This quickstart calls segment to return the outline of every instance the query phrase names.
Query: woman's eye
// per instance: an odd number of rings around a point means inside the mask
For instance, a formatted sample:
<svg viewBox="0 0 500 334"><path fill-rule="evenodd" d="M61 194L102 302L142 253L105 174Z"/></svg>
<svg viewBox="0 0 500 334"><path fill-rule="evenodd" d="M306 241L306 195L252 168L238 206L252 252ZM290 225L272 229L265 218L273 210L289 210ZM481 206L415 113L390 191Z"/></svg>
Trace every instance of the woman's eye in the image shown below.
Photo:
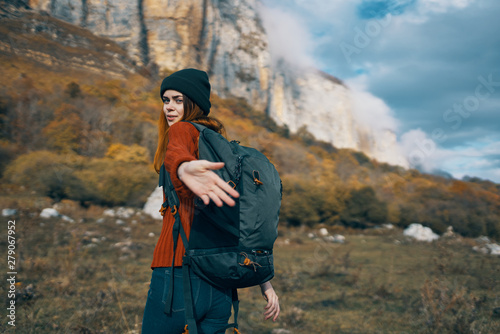
<svg viewBox="0 0 500 334"><path fill-rule="evenodd" d="M178 103L182 103L183 102L182 99L178 99L177 102Z"/></svg>

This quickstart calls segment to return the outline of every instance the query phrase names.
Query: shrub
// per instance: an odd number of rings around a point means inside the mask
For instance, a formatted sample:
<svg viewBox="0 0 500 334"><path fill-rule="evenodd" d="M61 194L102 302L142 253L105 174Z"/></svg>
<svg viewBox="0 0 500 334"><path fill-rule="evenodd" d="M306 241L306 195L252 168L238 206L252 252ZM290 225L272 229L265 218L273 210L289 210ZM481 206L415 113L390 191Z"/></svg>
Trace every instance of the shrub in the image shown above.
<svg viewBox="0 0 500 334"><path fill-rule="evenodd" d="M74 175L76 169L80 168L83 163L83 159L75 154L59 155L55 153L47 151L35 151L20 156L10 163L7 167L4 174L4 179L9 182L34 190L41 194L45 195L58 200L64 198L69 198L68 193L69 189L77 189L78 197L73 199L82 200L87 199L89 196L85 193L83 184Z"/></svg>
<svg viewBox="0 0 500 334"><path fill-rule="evenodd" d="M6 167L11 161L15 156L15 149L16 149L15 145L11 144L6 141L1 141L0 139L0 179Z"/></svg>
<svg viewBox="0 0 500 334"><path fill-rule="evenodd" d="M149 154L147 149L136 144L131 145L133 146L128 146L117 143L119 144L114 144L109 147L105 157L107 157L117 161L131 163L136 163L145 164L149 163Z"/></svg>
<svg viewBox="0 0 500 334"><path fill-rule="evenodd" d="M153 189L158 177L152 168L144 164L140 164L129 162L124 162L107 158L101 159L94 159L87 165L85 169L78 172L76 176L80 181L84 183L87 191L93 193L95 203L107 205L120 205L139 206L143 204Z"/></svg>
<svg viewBox="0 0 500 334"><path fill-rule="evenodd" d="M58 200L66 198L82 202L89 201L97 204L138 206L143 204L154 187L157 177L153 169L143 163L127 162L106 158L89 160L75 154L60 155L47 151L37 151L20 156L7 166L4 177L6 181L34 190L42 194Z"/></svg>
<svg viewBox="0 0 500 334"><path fill-rule="evenodd" d="M346 202L346 206L345 210L341 212L340 217L341 220L345 225L357 228L365 228L373 225L374 224L380 224L386 222L388 213L387 204L377 199L374 189L371 187L367 186L360 189L355 189L350 192L350 196Z"/></svg>

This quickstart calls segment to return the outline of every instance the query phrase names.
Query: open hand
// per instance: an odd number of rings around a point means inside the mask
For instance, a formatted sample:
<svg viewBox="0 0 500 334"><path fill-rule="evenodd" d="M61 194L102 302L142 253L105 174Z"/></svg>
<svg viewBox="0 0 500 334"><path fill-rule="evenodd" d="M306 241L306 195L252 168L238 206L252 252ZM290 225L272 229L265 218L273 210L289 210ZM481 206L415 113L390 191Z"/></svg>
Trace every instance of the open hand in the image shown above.
<svg viewBox="0 0 500 334"><path fill-rule="evenodd" d="M211 170L221 169L225 164L222 162L212 162L205 160L192 160L194 161L185 162L180 165L177 172L179 178L194 194L202 199L205 205L208 205L211 199L219 208L225 203L230 206L234 206L235 202L233 198L239 198L239 193L215 173Z"/></svg>

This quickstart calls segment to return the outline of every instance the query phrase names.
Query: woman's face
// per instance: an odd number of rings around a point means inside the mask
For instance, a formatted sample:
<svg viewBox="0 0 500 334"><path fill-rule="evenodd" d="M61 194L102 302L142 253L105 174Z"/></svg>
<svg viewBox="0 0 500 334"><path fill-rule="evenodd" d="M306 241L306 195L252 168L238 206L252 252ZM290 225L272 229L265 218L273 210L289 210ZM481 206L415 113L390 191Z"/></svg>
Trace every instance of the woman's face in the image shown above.
<svg viewBox="0 0 500 334"><path fill-rule="evenodd" d="M171 126L182 118L184 114L183 94L177 91L173 90L166 90L163 95L162 100L163 98L163 111L165 115L168 125Z"/></svg>

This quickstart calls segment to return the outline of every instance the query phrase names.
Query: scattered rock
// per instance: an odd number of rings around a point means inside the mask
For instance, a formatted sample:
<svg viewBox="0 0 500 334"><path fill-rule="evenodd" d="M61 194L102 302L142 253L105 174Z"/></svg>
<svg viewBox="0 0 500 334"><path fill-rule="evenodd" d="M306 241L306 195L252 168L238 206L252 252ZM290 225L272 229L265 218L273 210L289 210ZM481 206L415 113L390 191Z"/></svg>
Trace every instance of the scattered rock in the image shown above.
<svg viewBox="0 0 500 334"><path fill-rule="evenodd" d="M425 227L420 224L411 224L404 230L403 235L411 237L419 241L423 241L430 242L438 239L440 237L432 231L429 227Z"/></svg>
<svg viewBox="0 0 500 334"><path fill-rule="evenodd" d="M289 330L281 328L277 328L272 330L271 334L290 334L293 333Z"/></svg>
<svg viewBox="0 0 500 334"><path fill-rule="evenodd" d="M104 209L103 215L111 217L114 217L115 215L115 211L112 209L106 209L105 211Z"/></svg>
<svg viewBox="0 0 500 334"><path fill-rule="evenodd" d="M382 224L382 227L386 229L393 229L394 227L394 225L389 223L390 224Z"/></svg>
<svg viewBox="0 0 500 334"><path fill-rule="evenodd" d="M148 237L153 237L156 235L152 232L151 231L148 235Z"/></svg>
<svg viewBox="0 0 500 334"><path fill-rule="evenodd" d="M121 220L122 219L117 219L116 222L117 225L125 225L125 221Z"/></svg>
<svg viewBox="0 0 500 334"><path fill-rule="evenodd" d="M345 241L345 236L337 234L336 234L332 236L330 235L325 237L324 239L327 241L335 243L344 243Z"/></svg>
<svg viewBox="0 0 500 334"><path fill-rule="evenodd" d="M40 217L45 218L51 218L55 217L60 218L66 221L73 223L75 222L73 219L67 216L63 215L60 214L56 209L52 208L44 208L40 214Z"/></svg>
<svg viewBox="0 0 500 334"><path fill-rule="evenodd" d="M128 241L124 241L113 244L112 247L119 248L124 248L124 247L128 248L132 248L134 244L131 240L126 240Z"/></svg>
<svg viewBox="0 0 500 334"><path fill-rule="evenodd" d="M40 216L40 217L45 218L60 217L60 213L56 210L52 208L45 208L41 211Z"/></svg>
<svg viewBox="0 0 500 334"><path fill-rule="evenodd" d="M67 216L63 215L61 217L62 219L71 223L72 223L76 222L71 218Z"/></svg>
<svg viewBox="0 0 500 334"><path fill-rule="evenodd" d="M491 241L488 237L484 236L481 236L475 239L475 240L479 245L473 247L473 250L484 254L496 255L500 255L500 245L497 244L492 242Z"/></svg>
<svg viewBox="0 0 500 334"><path fill-rule="evenodd" d="M481 237L476 238L476 240L478 243L482 243L485 244L490 243L490 239L488 237L484 236L479 236Z"/></svg>
<svg viewBox="0 0 500 334"><path fill-rule="evenodd" d="M7 208L6 209L2 209L2 216L6 217L7 216L12 216L17 215L18 212L17 209L13 209Z"/></svg>
<svg viewBox="0 0 500 334"><path fill-rule="evenodd" d="M492 255L500 255L500 245L492 243L490 244L485 245L489 248L491 256Z"/></svg>
<svg viewBox="0 0 500 334"><path fill-rule="evenodd" d="M319 235L323 237L325 237L329 235L329 233L327 229L325 228L321 228L319 231Z"/></svg>
<svg viewBox="0 0 500 334"><path fill-rule="evenodd" d="M450 238L455 237L455 232L454 234L453 228L452 226L448 226L447 231L443 234L443 238L444 237Z"/></svg>
<svg viewBox="0 0 500 334"><path fill-rule="evenodd" d="M472 249L475 251L486 255L487 253L488 255L489 250L485 247L479 246L474 246Z"/></svg>
<svg viewBox="0 0 500 334"><path fill-rule="evenodd" d="M115 210L116 209L108 209L104 210L103 215L110 217L115 217L125 219L131 218L135 213L135 209L131 208L120 207Z"/></svg>

